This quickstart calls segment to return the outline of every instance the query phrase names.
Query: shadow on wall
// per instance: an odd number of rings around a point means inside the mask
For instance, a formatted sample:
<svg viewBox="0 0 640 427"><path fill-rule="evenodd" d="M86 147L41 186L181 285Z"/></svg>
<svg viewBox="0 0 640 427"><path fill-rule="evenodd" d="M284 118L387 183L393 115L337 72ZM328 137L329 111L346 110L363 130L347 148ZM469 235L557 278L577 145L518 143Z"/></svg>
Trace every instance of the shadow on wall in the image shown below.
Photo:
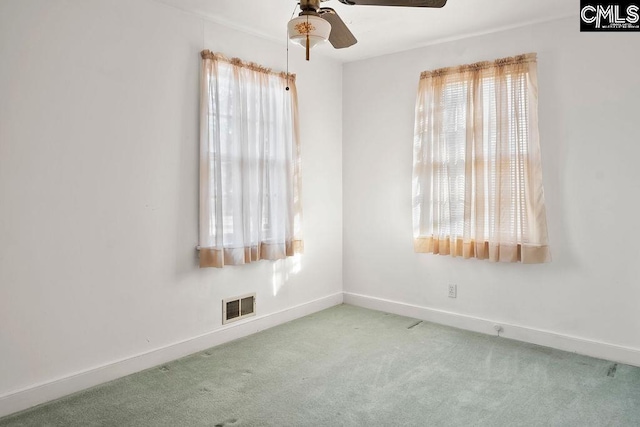
<svg viewBox="0 0 640 427"><path fill-rule="evenodd" d="M273 295L277 296L280 290L289 279L292 276L300 272L302 268L302 259L300 253L293 256L273 262L272 283L273 291Z"/></svg>

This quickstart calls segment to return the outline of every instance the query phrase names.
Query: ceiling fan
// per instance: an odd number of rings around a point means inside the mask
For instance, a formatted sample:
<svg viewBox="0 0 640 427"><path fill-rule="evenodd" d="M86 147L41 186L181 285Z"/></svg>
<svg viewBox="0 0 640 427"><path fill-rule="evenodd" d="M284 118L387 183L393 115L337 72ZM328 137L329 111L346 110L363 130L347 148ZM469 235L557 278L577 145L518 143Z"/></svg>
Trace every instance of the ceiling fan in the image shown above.
<svg viewBox="0 0 640 427"><path fill-rule="evenodd" d="M309 52L312 47L321 42L328 40L334 48L339 49L346 48L355 44L358 41L334 9L327 7L320 7L320 3L329 0L298 0L301 11L298 16L289 21L288 26L289 38L294 42L306 48L306 59L309 60ZM414 7L442 8L448 0L339 0L341 3L352 6L362 5L381 6Z"/></svg>

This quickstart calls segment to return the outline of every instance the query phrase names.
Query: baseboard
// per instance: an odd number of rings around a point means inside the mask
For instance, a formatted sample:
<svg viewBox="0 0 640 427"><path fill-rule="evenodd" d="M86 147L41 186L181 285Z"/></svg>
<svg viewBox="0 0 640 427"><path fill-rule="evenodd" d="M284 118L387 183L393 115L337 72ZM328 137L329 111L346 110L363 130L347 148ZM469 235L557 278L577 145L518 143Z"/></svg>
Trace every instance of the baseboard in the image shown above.
<svg viewBox="0 0 640 427"><path fill-rule="evenodd" d="M500 336L507 338L598 358L640 367L640 349L621 346L524 326L511 324L500 321L460 314L451 312L353 293L344 292L344 303L371 309L405 316L458 328L487 334L496 335L494 325L498 324L504 328Z"/></svg>
<svg viewBox="0 0 640 427"><path fill-rule="evenodd" d="M273 313L255 317L226 326L202 335L107 364L6 394L0 396L0 417L8 415L121 377L137 372L246 336L328 308L343 303L343 292L334 294Z"/></svg>

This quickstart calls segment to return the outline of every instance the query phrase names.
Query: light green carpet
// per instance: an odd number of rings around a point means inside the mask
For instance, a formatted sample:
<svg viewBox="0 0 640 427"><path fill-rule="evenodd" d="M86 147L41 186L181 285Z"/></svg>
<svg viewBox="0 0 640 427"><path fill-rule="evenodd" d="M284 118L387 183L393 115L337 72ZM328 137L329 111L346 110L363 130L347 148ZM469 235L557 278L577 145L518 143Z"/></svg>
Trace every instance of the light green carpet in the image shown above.
<svg viewBox="0 0 640 427"><path fill-rule="evenodd" d="M224 345L90 389L0 420L0 426L397 426L640 426L640 368L633 367L495 337L473 333L403 317L345 305L341 305Z"/></svg>

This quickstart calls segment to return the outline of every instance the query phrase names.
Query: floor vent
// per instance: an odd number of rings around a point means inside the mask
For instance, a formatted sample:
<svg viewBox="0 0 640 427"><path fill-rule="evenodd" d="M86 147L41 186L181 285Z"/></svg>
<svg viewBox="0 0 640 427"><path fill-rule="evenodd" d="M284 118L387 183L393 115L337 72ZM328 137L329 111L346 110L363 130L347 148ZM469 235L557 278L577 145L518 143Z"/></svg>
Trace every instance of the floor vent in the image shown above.
<svg viewBox="0 0 640 427"><path fill-rule="evenodd" d="M230 298L223 300L223 324L232 322L255 315L256 301L256 294L254 293L238 297Z"/></svg>

